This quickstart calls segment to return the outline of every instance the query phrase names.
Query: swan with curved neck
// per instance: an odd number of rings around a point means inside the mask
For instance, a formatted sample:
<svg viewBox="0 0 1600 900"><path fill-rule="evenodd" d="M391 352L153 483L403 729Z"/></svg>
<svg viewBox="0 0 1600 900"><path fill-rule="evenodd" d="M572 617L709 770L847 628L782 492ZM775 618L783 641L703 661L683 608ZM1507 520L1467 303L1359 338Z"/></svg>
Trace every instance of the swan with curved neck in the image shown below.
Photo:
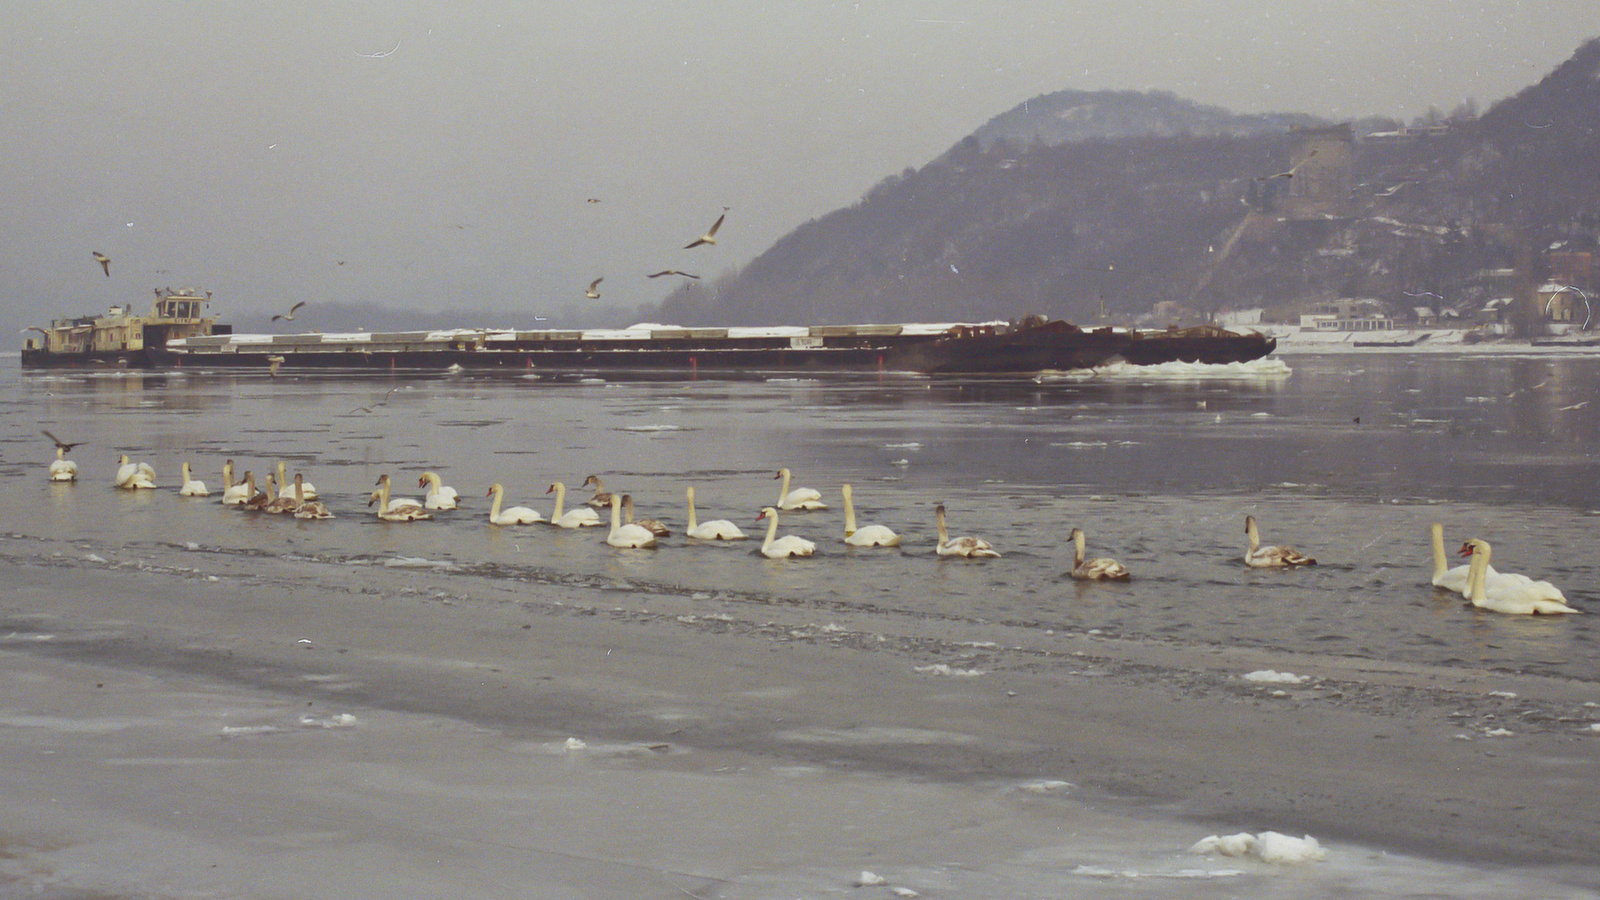
<svg viewBox="0 0 1600 900"><path fill-rule="evenodd" d="M369 500L368 507L378 504L376 515L384 521L409 522L433 518L432 513L428 512L419 501L411 498L390 498L391 488L390 479L387 474L382 474L377 482L378 490L374 491Z"/></svg>
<svg viewBox="0 0 1600 900"><path fill-rule="evenodd" d="M1434 586L1444 588L1449 591L1462 594L1466 598L1470 593L1470 563L1461 564L1454 567L1448 567L1441 523L1436 522L1431 524L1431 535L1434 570L1431 582ZM1499 574L1489 565L1486 572L1487 577L1492 578Z"/></svg>
<svg viewBox="0 0 1600 900"><path fill-rule="evenodd" d="M335 517L323 502L315 500L306 500L304 493L304 482L302 473L296 473L294 481L295 499L297 506L293 514L298 519L325 519Z"/></svg>
<svg viewBox="0 0 1600 900"><path fill-rule="evenodd" d="M948 533L946 522L946 513L944 504L940 504L935 508L938 540L936 551L938 555L972 558L998 558L1002 555L987 541L976 537L966 536L951 538Z"/></svg>
<svg viewBox="0 0 1600 900"><path fill-rule="evenodd" d="M280 487L279 496L288 499L294 499L294 487L287 477L285 464L281 459L276 465L277 483ZM304 495L306 499L317 499L319 494L315 486L308 481L304 483Z"/></svg>
<svg viewBox="0 0 1600 900"><path fill-rule="evenodd" d="M853 490L851 484L846 483L841 485L841 491L846 517L844 542L853 546L866 547L897 547L902 543L902 537L891 529L880 524L868 524L858 528L853 503Z"/></svg>
<svg viewBox="0 0 1600 900"><path fill-rule="evenodd" d="M761 547L761 553L766 557L775 559L793 557L812 557L815 552L815 543L794 535L786 535L779 539L776 535L778 528L778 511L773 507L763 507L758 519L769 519L766 536Z"/></svg>
<svg viewBox="0 0 1600 900"><path fill-rule="evenodd" d="M594 488L593 496L585 501L585 505L598 510L610 507L612 494L604 489L603 483L600 477L592 474L587 477L581 486L586 487L592 484Z"/></svg>
<svg viewBox="0 0 1600 900"><path fill-rule="evenodd" d="M48 480L54 482L72 482L76 481L79 471L77 464L73 461L65 458L66 448L58 444L56 448L56 459L50 462L48 469Z"/></svg>
<svg viewBox="0 0 1600 900"><path fill-rule="evenodd" d="M1100 580L1126 582L1131 580L1131 573L1122 563L1110 558L1085 558L1085 535L1081 528L1074 527L1069 534L1074 546L1074 566L1068 573L1071 578L1079 580Z"/></svg>
<svg viewBox="0 0 1600 900"><path fill-rule="evenodd" d="M687 525L685 533L688 537L700 540L744 540L748 537L731 521L724 519L711 520L703 523L698 523L695 502L695 492L693 486L688 486L686 490L687 512Z"/></svg>
<svg viewBox="0 0 1600 900"><path fill-rule="evenodd" d="M555 493L555 503L549 524L568 529L587 527L597 527L603 524L594 508L582 507L563 512L566 488L563 482L553 482L545 493Z"/></svg>
<svg viewBox="0 0 1600 900"><path fill-rule="evenodd" d="M638 524L622 521L622 510L625 505L631 505L631 498L627 495L611 495L611 524L605 543L615 547L629 549L657 549L658 545L656 537L650 530Z"/></svg>
<svg viewBox="0 0 1600 900"><path fill-rule="evenodd" d="M492 524L504 526L535 524L543 520L542 515L533 509L523 506L515 506L502 510L504 487L499 483L494 483L486 495L493 498L488 518Z"/></svg>
<svg viewBox="0 0 1600 900"><path fill-rule="evenodd" d="M189 462L185 461L181 463L182 484L178 492L183 496L209 496L211 492L203 481L193 479Z"/></svg>
<svg viewBox="0 0 1600 900"><path fill-rule="evenodd" d="M153 468L145 462L132 463L127 454L121 454L120 463L115 482L116 487L127 490L150 489L156 488L154 481L155 474Z"/></svg>
<svg viewBox="0 0 1600 900"><path fill-rule="evenodd" d="M1246 515L1246 530L1248 545L1244 559L1250 567L1291 567L1316 565L1318 561L1286 546L1261 546L1257 525L1253 515Z"/></svg>
<svg viewBox="0 0 1600 900"><path fill-rule="evenodd" d="M441 478L436 472L428 471L423 473L418 482L419 487L426 487L424 506L428 509L456 509L458 505L459 494L455 488L443 484Z"/></svg>
<svg viewBox="0 0 1600 900"><path fill-rule="evenodd" d="M1473 606L1501 613L1531 615L1569 614L1582 612L1567 604L1559 589L1544 581L1520 581L1503 575L1493 579L1486 577L1492 550L1487 541L1472 539L1463 544L1461 555L1471 555L1469 574L1469 598Z"/></svg>
<svg viewBox="0 0 1600 900"><path fill-rule="evenodd" d="M799 509L804 510L821 510L829 508L822 502L820 493L814 489L802 487L790 489L791 473L788 468L781 468L774 477L781 480L779 499L776 508L787 511Z"/></svg>

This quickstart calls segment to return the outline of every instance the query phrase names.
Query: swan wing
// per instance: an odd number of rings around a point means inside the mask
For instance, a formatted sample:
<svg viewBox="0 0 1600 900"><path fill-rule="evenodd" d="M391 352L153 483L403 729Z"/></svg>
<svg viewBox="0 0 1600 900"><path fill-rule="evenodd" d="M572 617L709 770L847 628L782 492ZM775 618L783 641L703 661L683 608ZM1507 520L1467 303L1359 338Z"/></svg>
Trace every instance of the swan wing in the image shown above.
<svg viewBox="0 0 1600 900"><path fill-rule="evenodd" d="M702 540L737 540L748 539L746 535L735 525L731 521L723 519L708 521L697 525L695 529L689 532L687 536Z"/></svg>
<svg viewBox="0 0 1600 900"><path fill-rule="evenodd" d="M900 545L902 537L884 525L870 524L859 528L855 532L844 539L847 544L864 547L895 547Z"/></svg>

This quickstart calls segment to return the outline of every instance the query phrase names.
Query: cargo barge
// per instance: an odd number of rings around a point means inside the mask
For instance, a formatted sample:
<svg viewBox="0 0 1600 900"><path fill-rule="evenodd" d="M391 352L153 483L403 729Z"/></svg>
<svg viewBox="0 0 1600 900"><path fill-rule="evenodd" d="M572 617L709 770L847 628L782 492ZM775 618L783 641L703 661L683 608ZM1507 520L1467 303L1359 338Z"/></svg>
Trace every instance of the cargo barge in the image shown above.
<svg viewBox="0 0 1600 900"><path fill-rule="evenodd" d="M1276 342L1259 334L1241 335L1219 329L1147 332L1107 328L1085 330L1066 322L1032 317L1016 323L851 325L701 328L641 324L625 329L558 330L466 329L439 331L269 335L236 333L199 314L192 295L159 294L151 317L130 317L115 307L109 317L58 320L42 341L30 340L21 357L24 368L115 366L142 368L252 368L273 372L300 370L482 370L551 372L632 371L658 374L769 371L888 371L927 374L1031 375L1040 371L1090 368L1120 359L1143 365L1176 360L1220 363L1246 361L1270 354Z"/></svg>

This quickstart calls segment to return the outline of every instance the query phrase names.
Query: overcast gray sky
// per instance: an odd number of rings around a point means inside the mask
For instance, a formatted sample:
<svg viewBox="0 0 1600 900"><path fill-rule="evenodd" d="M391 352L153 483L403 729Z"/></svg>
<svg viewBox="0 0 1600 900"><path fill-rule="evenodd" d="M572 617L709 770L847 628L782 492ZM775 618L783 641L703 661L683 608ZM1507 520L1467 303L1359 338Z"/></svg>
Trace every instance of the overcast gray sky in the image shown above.
<svg viewBox="0 0 1600 900"><path fill-rule="evenodd" d="M1382 114L1404 119L1472 97L1484 108L1535 82L1600 29L1594 0L1366 2L987 2L983 0L734 3L709 0L574 4L485 2L15 2L0 5L0 59L4 59L0 252L9 289L0 300L0 322L20 327L129 300L143 306L156 285L214 290L221 317L288 306L294 299L370 301L426 309L467 306L538 314L581 303L633 305L658 300L673 286L642 275L669 266L713 275L744 264L797 224L853 202L882 177L926 162L991 117L1030 97L1062 89L1160 89L1241 112L1298 111L1334 118ZM680 249L731 206L715 248ZM108 280L90 256L97 249L114 259ZM584 300L583 288L602 275L601 301Z"/></svg>

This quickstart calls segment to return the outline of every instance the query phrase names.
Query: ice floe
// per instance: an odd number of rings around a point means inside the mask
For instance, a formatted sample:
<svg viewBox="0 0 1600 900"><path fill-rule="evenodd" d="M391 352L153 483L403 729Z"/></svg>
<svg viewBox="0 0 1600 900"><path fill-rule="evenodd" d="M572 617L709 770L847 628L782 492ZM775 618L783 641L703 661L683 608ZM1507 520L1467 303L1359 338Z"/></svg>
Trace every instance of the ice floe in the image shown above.
<svg viewBox="0 0 1600 900"><path fill-rule="evenodd" d="M1243 832L1231 835L1211 835L1197 842L1188 849L1192 854L1218 854L1235 858L1252 857L1265 862L1289 864L1323 860L1327 854L1314 837L1308 836L1298 838L1267 830L1258 834L1252 834Z"/></svg>

